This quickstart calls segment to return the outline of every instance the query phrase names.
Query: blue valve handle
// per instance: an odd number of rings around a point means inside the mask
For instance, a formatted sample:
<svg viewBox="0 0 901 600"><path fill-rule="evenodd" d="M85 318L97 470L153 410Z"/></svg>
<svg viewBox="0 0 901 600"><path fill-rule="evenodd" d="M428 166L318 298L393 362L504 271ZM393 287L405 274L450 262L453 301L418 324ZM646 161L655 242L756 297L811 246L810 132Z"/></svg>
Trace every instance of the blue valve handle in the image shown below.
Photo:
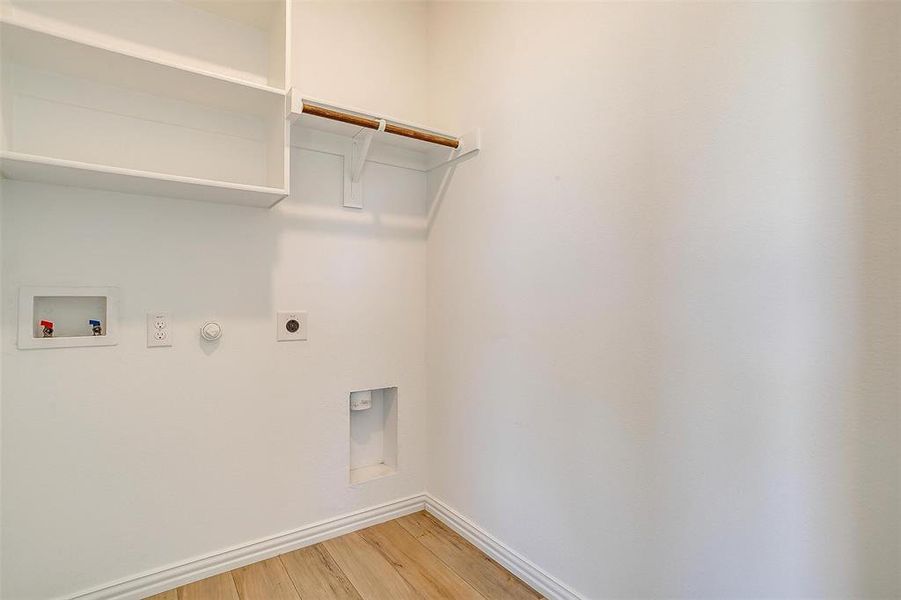
<svg viewBox="0 0 901 600"><path fill-rule="evenodd" d="M93 326L97 326L101 325L101 322L99 320L95 320L91 319L93 320L89 320L89 324Z"/></svg>

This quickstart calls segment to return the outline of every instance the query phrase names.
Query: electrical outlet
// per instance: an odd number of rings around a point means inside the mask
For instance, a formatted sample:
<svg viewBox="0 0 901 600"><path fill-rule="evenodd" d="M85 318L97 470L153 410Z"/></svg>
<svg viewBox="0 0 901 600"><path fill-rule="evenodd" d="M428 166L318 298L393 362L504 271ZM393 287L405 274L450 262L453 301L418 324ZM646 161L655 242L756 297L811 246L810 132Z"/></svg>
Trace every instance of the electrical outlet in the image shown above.
<svg viewBox="0 0 901 600"><path fill-rule="evenodd" d="M307 332L308 320L307 313L303 311L279 311L277 314L277 341L290 341L307 340Z"/></svg>
<svg viewBox="0 0 901 600"><path fill-rule="evenodd" d="M172 345L169 314L164 312L152 312L147 314L147 347L168 347Z"/></svg>

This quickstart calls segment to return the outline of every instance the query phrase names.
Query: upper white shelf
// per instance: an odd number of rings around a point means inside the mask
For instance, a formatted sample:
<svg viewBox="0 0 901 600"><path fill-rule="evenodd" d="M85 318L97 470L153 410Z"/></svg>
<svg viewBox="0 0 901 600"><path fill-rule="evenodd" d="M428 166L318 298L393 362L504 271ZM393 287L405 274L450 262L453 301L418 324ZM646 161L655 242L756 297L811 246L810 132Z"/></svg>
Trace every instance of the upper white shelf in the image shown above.
<svg viewBox="0 0 901 600"><path fill-rule="evenodd" d="M264 88L286 89L287 61L286 56L290 3L283 0L159 0L144 2L73 0L58 1L3 0L0 9L3 19L33 29L135 57Z"/></svg>
<svg viewBox="0 0 901 600"><path fill-rule="evenodd" d="M103 36L80 36L78 28L45 27L51 20L28 17L28 13L4 11L0 25L3 66L1 171L8 178L92 188L270 208L288 194L287 126L285 119L285 90L184 64L177 64L105 44Z"/></svg>
<svg viewBox="0 0 901 600"><path fill-rule="evenodd" d="M0 39L4 61L42 70L154 94L160 93L186 101L227 110L262 114L284 103L285 91L275 88L185 66L148 58L43 29L24 21L3 17L0 27Z"/></svg>

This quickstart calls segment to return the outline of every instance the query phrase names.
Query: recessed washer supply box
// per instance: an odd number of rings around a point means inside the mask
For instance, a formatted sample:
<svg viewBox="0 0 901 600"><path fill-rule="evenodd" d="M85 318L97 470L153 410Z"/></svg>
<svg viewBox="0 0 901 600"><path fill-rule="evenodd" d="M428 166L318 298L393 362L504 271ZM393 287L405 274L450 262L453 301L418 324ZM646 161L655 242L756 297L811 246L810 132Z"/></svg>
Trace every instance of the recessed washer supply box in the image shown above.
<svg viewBox="0 0 901 600"><path fill-rule="evenodd" d="M398 473L398 387L359 389L350 393L348 410L350 414L350 484L355 485ZM366 394L366 402L354 402L360 393Z"/></svg>
<svg viewBox="0 0 901 600"><path fill-rule="evenodd" d="M117 287L102 287L22 286L19 295L18 326L18 340L17 345L19 349L30 349L118 345L118 316L119 294ZM53 322L53 337L43 337L41 321ZM101 321L101 335L93 335L91 321Z"/></svg>

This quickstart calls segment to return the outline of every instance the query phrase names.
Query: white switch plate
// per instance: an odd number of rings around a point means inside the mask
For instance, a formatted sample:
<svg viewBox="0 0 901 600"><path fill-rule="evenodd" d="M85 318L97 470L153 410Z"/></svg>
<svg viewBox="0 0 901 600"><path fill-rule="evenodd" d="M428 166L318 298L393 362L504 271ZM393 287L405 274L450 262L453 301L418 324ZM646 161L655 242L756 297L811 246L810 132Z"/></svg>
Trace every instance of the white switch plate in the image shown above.
<svg viewBox="0 0 901 600"><path fill-rule="evenodd" d="M277 314L277 341L290 341L307 340L308 328L308 321L307 312L303 311L279 311Z"/></svg>
<svg viewBox="0 0 901 600"><path fill-rule="evenodd" d="M147 315L147 347L167 347L172 346L172 334L170 324L169 314L165 312L149 312Z"/></svg>

